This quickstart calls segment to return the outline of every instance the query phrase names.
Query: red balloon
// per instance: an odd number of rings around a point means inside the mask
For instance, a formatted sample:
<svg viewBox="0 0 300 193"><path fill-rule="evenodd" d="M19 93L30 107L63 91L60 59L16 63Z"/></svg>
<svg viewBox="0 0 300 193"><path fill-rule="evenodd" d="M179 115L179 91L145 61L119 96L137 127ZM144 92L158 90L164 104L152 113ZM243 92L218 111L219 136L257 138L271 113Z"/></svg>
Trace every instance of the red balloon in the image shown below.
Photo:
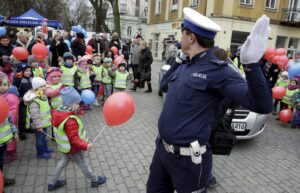
<svg viewBox="0 0 300 193"><path fill-rule="evenodd" d="M35 59L39 60L43 60L47 57L48 53L48 49L47 48L44 44L39 43L35 44L32 48L32 55L33 55Z"/></svg>
<svg viewBox="0 0 300 193"><path fill-rule="evenodd" d="M4 183L4 178L3 173L0 169L0 193L3 193Z"/></svg>
<svg viewBox="0 0 300 193"><path fill-rule="evenodd" d="M112 48L111 46L111 50L115 56L116 55L118 54L118 48L114 46Z"/></svg>
<svg viewBox="0 0 300 193"><path fill-rule="evenodd" d="M272 59L272 63L277 65L278 59L279 59L279 55L275 55Z"/></svg>
<svg viewBox="0 0 300 193"><path fill-rule="evenodd" d="M286 89L284 87L276 86L272 88L272 95L274 99L279 99L279 100L283 98L284 97L286 93Z"/></svg>
<svg viewBox="0 0 300 193"><path fill-rule="evenodd" d="M277 60L277 64L280 70L285 70L287 68L288 62L288 57L285 55L280 55Z"/></svg>
<svg viewBox="0 0 300 193"><path fill-rule="evenodd" d="M271 48L267 48L265 51L265 57L267 60L271 60L275 55L275 49Z"/></svg>
<svg viewBox="0 0 300 193"><path fill-rule="evenodd" d="M135 110L135 106L133 97L127 93L125 92L117 92L109 97L104 104L103 111L105 121L108 126L114 126L122 124L128 121L132 116Z"/></svg>
<svg viewBox="0 0 300 193"><path fill-rule="evenodd" d="M280 110L279 116L279 120L282 122L287 123L292 120L292 110L290 109L285 109L281 111Z"/></svg>
<svg viewBox="0 0 300 193"><path fill-rule="evenodd" d="M18 60L23 60L27 59L29 54L27 50L28 49L26 49L22 47L15 47L12 52L13 56Z"/></svg>
<svg viewBox="0 0 300 193"><path fill-rule="evenodd" d="M9 107L6 101L3 97L0 97L0 107L1 111L0 116L0 124L4 122L8 115L9 109Z"/></svg>
<svg viewBox="0 0 300 193"><path fill-rule="evenodd" d="M286 50L283 48L279 48L275 50L275 55L280 55L278 56L282 55L286 55Z"/></svg>
<svg viewBox="0 0 300 193"><path fill-rule="evenodd" d="M89 54L92 54L93 50L93 49L89 44L86 48L86 52Z"/></svg>

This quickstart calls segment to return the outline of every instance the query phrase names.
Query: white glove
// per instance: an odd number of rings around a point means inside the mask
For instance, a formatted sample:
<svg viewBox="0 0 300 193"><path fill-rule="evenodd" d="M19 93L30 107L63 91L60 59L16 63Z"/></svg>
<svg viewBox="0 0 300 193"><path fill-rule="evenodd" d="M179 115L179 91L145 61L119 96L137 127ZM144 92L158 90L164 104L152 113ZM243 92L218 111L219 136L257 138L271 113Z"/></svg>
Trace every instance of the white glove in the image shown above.
<svg viewBox="0 0 300 193"><path fill-rule="evenodd" d="M177 54L176 61L176 62L181 64L183 61L187 61L188 60L188 56L185 54L180 50L181 51Z"/></svg>
<svg viewBox="0 0 300 193"><path fill-rule="evenodd" d="M250 34L245 42L242 46L240 53L240 60L242 64L246 64L255 63L259 61L263 55L265 50L266 45L271 29L269 26L270 18L265 15L262 16L262 17L257 20Z"/></svg>

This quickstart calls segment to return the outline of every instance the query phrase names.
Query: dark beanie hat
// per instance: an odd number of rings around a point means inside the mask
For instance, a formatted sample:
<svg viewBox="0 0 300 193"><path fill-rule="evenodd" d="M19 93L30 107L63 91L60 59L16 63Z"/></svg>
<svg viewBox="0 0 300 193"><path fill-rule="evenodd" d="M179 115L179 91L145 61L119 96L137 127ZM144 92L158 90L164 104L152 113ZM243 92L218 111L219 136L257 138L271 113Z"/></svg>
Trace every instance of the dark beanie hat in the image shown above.
<svg viewBox="0 0 300 193"><path fill-rule="evenodd" d="M84 39L84 34L80 32L76 34L78 38Z"/></svg>

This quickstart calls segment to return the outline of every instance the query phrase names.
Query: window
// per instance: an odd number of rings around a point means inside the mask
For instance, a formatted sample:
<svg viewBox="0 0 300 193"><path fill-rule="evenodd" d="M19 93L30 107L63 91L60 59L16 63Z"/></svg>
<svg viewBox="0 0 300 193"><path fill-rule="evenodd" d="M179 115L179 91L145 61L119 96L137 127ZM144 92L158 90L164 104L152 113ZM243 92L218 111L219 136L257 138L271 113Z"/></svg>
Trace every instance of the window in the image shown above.
<svg viewBox="0 0 300 193"><path fill-rule="evenodd" d="M132 33L132 27L129 26L127 29L127 37L131 37Z"/></svg>
<svg viewBox="0 0 300 193"><path fill-rule="evenodd" d="M171 11L176 10L178 10L178 0L172 0L171 7Z"/></svg>
<svg viewBox="0 0 300 193"><path fill-rule="evenodd" d="M243 5L247 5L252 6L253 4L253 0L240 0L240 4Z"/></svg>
<svg viewBox="0 0 300 193"><path fill-rule="evenodd" d="M200 5L199 4L199 1L201 0L190 0L190 5L191 7L196 6Z"/></svg>
<svg viewBox="0 0 300 193"><path fill-rule="evenodd" d="M161 0L156 0L155 12L156 14L160 14L161 12Z"/></svg>
<svg viewBox="0 0 300 193"><path fill-rule="evenodd" d="M121 3L120 6L120 13L125 14L127 13L127 4L125 3Z"/></svg>
<svg viewBox="0 0 300 193"><path fill-rule="evenodd" d="M154 37L154 57L157 58L158 57L159 43L160 43L159 38L159 34L155 34Z"/></svg>
<svg viewBox="0 0 300 193"><path fill-rule="evenodd" d="M144 11L143 18L147 18L148 14L148 8L144 8Z"/></svg>
<svg viewBox="0 0 300 193"><path fill-rule="evenodd" d="M287 37L283 36L277 36L275 47L278 48L284 48L286 43Z"/></svg>
<svg viewBox="0 0 300 193"><path fill-rule="evenodd" d="M288 46L288 48L297 49L298 48L298 44L299 40L298 38L290 38Z"/></svg>
<svg viewBox="0 0 300 193"><path fill-rule="evenodd" d="M275 9L276 7L276 0L266 0L266 8L269 9Z"/></svg>

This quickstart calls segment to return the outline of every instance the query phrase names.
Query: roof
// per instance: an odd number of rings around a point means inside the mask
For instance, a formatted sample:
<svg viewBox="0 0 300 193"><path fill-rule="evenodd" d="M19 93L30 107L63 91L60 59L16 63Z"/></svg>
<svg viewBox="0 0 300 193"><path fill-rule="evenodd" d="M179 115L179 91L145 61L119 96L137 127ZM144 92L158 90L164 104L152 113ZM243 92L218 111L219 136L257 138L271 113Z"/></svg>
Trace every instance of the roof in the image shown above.
<svg viewBox="0 0 300 193"><path fill-rule="evenodd" d="M32 19L41 20L45 18L42 16L33 9L29 9L28 11L18 17L15 18L22 19Z"/></svg>

